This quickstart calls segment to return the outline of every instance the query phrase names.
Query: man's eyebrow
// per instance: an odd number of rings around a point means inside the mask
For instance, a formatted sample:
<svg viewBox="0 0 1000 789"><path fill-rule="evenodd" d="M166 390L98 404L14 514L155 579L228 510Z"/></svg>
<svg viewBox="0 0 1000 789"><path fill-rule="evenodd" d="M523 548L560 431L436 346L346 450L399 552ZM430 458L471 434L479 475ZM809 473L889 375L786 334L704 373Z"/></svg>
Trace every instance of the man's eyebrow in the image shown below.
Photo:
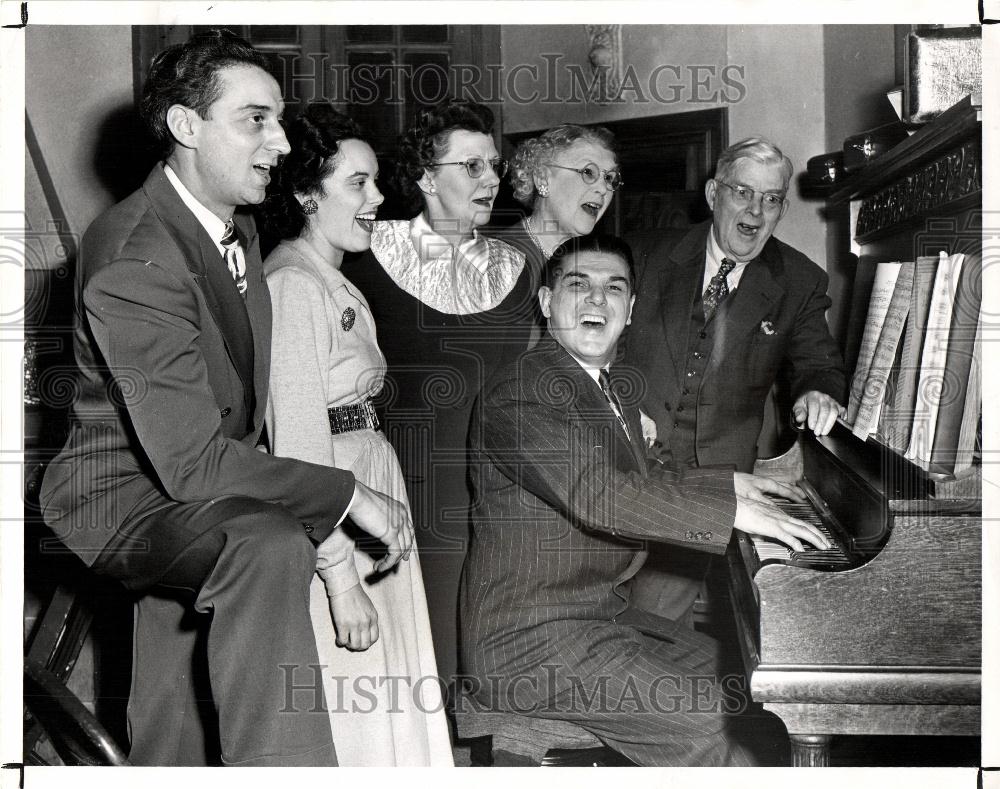
<svg viewBox="0 0 1000 789"><path fill-rule="evenodd" d="M253 110L267 112L275 112L275 108L271 105L257 104L247 104L237 108L240 112ZM278 115L284 109L280 106L277 110Z"/></svg>
<svg viewBox="0 0 1000 789"><path fill-rule="evenodd" d="M349 178L360 176L370 176L371 172L359 170L354 172L347 176Z"/></svg>

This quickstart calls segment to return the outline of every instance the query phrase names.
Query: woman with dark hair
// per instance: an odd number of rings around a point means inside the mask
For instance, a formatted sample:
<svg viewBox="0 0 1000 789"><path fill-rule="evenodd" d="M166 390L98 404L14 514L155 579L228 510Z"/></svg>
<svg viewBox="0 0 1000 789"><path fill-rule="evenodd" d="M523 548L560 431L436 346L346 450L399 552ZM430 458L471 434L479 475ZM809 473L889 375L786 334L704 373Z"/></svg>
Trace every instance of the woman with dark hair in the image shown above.
<svg viewBox="0 0 1000 789"><path fill-rule="evenodd" d="M522 254L501 241L480 235L477 229L487 223L506 164L499 156L493 138L493 114L487 107L471 102L451 101L420 111L401 141L395 177L396 188L408 199L415 216L410 220L375 222L369 253L344 265L344 273L364 293L372 309L388 367L386 389L381 400L386 430L404 468L422 562L439 667L447 674L455 669L457 644L456 613L458 583L468 535L470 496L467 478L466 445L472 405L486 377L495 367L526 349L533 323L535 298Z"/></svg>
<svg viewBox="0 0 1000 789"><path fill-rule="evenodd" d="M406 493L397 457L378 427L371 398L381 390L386 364L376 340L375 324L364 297L339 271L345 252L366 251L382 195L376 185L378 164L374 152L351 120L325 104L312 104L286 129L291 148L261 209L264 224L282 240L264 263L274 312L268 428L273 453L350 470L365 484L406 504ZM343 766L395 766L452 765L452 756L438 682L420 680L437 675L419 559L415 551L390 572L380 573L373 544L345 522L317 550L317 576L312 583L310 607L339 764Z"/></svg>
<svg viewBox="0 0 1000 789"><path fill-rule="evenodd" d="M523 141L517 149L511 167L511 182L515 198L531 212L520 221L497 235L524 253L540 275L546 261L557 247L570 238L589 235L611 204L615 191L623 186L613 135L605 128L563 124L548 130L537 137Z"/></svg>

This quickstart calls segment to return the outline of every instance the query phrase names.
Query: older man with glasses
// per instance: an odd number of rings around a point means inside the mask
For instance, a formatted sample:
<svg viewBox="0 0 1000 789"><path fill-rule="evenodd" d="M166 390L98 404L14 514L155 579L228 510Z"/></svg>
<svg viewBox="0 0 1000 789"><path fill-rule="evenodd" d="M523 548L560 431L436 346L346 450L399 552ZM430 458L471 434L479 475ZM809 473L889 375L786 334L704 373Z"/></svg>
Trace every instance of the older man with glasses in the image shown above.
<svg viewBox="0 0 1000 789"><path fill-rule="evenodd" d="M830 305L827 273L805 256L772 236L788 207L787 193L794 167L776 146L763 138L748 138L724 150L706 187L706 199L714 214L711 220L686 231L659 232L634 239L637 268L641 275L632 327L627 340L626 362L643 374L646 386L641 410L656 423L657 442L678 466L728 466L747 473L753 469L767 394L781 374L787 377L794 403L790 412L795 423L819 435L828 434L841 410L846 379L841 356L828 328L825 314ZM634 602L668 617L690 621L692 608L708 567L704 556L671 550L669 555L655 551L636 581Z"/></svg>

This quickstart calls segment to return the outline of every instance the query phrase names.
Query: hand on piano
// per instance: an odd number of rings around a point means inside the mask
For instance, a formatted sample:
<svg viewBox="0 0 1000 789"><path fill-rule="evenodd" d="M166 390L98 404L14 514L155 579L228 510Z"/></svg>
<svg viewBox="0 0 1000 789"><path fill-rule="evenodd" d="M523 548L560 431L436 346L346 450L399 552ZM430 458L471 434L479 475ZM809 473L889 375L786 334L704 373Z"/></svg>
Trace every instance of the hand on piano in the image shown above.
<svg viewBox="0 0 1000 789"><path fill-rule="evenodd" d="M734 528L749 534L764 536L779 541L798 553L804 551L801 540L823 550L831 547L826 537L814 526L784 513L769 501L766 494L775 495L802 503L807 499L798 488L790 484L763 477L737 472L734 476L734 486L737 497L737 507Z"/></svg>
<svg viewBox="0 0 1000 789"><path fill-rule="evenodd" d="M838 416L846 416L846 410L835 399L824 393L815 390L811 390L806 392L797 399L792 408L792 418L799 429L809 428L816 436L828 435L836 421Z"/></svg>

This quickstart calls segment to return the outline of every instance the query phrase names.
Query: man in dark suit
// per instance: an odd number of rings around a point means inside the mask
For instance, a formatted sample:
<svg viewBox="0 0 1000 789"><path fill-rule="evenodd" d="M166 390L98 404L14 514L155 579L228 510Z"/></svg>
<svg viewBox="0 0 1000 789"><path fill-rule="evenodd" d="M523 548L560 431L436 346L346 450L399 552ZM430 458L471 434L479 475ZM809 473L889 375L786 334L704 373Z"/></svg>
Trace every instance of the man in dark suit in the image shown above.
<svg viewBox="0 0 1000 789"><path fill-rule="evenodd" d="M223 763L237 765L336 765L308 608L317 544L327 538L345 516L387 544L386 568L404 556L413 530L404 507L355 481L351 472L271 456L260 450L270 357L270 307L253 219L233 214L236 206L261 202L273 168L289 149L281 127L282 97L260 54L228 31L209 31L162 52L153 61L142 99L142 114L164 154L141 188L93 222L84 238L78 263L79 319L74 338L79 388L69 440L46 472L42 494L46 520L67 547L98 572L117 579L140 596L136 614L133 685L129 708L132 763L155 765L200 763L206 758L191 681L197 638L203 635Z"/></svg>
<svg viewBox="0 0 1000 789"><path fill-rule="evenodd" d="M500 369L485 387L474 412L470 442L475 498L472 535L461 587L462 656L476 699L496 710L576 722L636 763L647 765L748 764L747 755L726 735L726 694L715 674L714 641L690 629L627 611L627 582L643 562L645 539L716 553L724 551L733 528L769 536L792 545L826 543L816 530L788 517L765 501L764 491L802 499L791 486L719 469L647 469L638 411L626 385L611 380L609 369L634 302L630 249L616 238L597 236L568 241L552 258L539 298L549 335L514 364Z"/></svg>
<svg viewBox="0 0 1000 789"><path fill-rule="evenodd" d="M792 165L776 146L760 138L749 138L730 147L720 156L714 177L706 183L706 197L714 218L688 231L649 233L635 239L636 263L640 272L639 299L627 339L626 363L644 374L643 412L655 422L656 439L678 465L727 466L749 473L754 467L766 396L781 373L788 377L794 421L820 435L828 433L837 418L845 392L845 377L840 354L826 324L828 278L825 272L799 252L772 236L787 207ZM672 618L688 618L707 568L707 557L654 551L636 582L636 594L643 605Z"/></svg>

